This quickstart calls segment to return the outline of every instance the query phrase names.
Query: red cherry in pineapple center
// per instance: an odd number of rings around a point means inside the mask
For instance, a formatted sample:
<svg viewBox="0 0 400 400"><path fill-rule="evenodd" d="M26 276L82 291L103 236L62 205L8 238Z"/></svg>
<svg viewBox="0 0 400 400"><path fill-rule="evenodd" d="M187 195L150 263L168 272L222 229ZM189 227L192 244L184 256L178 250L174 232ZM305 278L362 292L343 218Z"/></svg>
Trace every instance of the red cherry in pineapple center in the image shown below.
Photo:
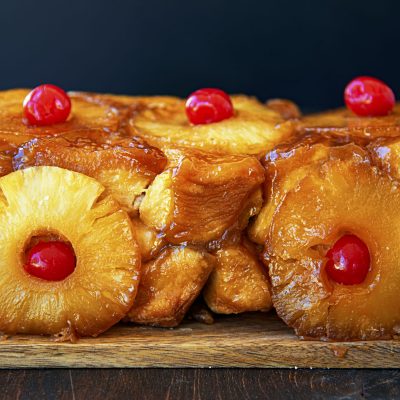
<svg viewBox="0 0 400 400"><path fill-rule="evenodd" d="M393 110L395 103L395 97L392 89L382 81L372 77L363 76L353 79L347 86L344 94L345 102L348 108L358 116L384 116L389 114Z"/></svg>
<svg viewBox="0 0 400 400"><path fill-rule="evenodd" d="M71 246L61 241L50 241L48 242L40 242L31 248L26 255L26 261L24 267L25 271L34 276L49 281L60 281L68 277L75 270L76 264L76 258L73 250Z"/></svg>
<svg viewBox="0 0 400 400"><path fill-rule="evenodd" d="M71 100L64 90L54 85L49 84L45 84L37 87L30 92L25 98L23 104L24 114L30 125L37 125L41 126L50 125L66 121L71 111Z"/></svg>
<svg viewBox="0 0 400 400"><path fill-rule="evenodd" d="M370 268L370 254L368 248L364 242L355 235L344 235L339 239L327 253L326 256L328 260L325 266L325 269L329 277L335 282L346 285L360 284L365 280Z"/></svg>
<svg viewBox="0 0 400 400"><path fill-rule="evenodd" d="M188 98L186 102L186 113L189 120L194 125L214 123L227 119L233 116L234 112L233 106L229 95L220 89L204 88L205 89L200 89L192 93Z"/></svg>

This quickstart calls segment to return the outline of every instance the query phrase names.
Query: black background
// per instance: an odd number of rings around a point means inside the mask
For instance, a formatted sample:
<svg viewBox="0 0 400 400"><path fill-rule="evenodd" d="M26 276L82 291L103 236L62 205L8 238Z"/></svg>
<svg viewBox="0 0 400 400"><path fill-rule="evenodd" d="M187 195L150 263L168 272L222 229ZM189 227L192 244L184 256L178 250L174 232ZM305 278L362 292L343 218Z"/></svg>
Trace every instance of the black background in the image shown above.
<svg viewBox="0 0 400 400"><path fill-rule="evenodd" d="M352 0L307 1L261 0L234 1L224 0L179 1L175 0L100 0L94 1L18 0L0 1L0 89L15 87L31 87L44 82L55 83L66 89L135 94L174 94L183 96L200 87L219 87L231 92L243 92L257 96L263 100L272 97L286 97L295 100L303 109L312 110L341 105L343 88L352 77L363 74L373 75L386 81L400 95L400 40L400 1Z"/></svg>

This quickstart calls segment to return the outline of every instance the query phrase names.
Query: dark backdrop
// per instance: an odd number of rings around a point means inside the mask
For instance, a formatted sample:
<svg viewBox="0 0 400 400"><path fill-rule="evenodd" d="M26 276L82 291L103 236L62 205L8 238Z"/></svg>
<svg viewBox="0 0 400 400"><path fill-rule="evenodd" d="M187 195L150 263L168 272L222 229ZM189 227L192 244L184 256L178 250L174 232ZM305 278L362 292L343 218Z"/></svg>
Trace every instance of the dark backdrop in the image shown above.
<svg viewBox="0 0 400 400"><path fill-rule="evenodd" d="M317 109L341 105L343 87L354 75L369 74L385 79L400 94L400 28L400 2L383 0L275 1L199 0L195 1L159 0L99 0L95 1L75 0L0 0L0 89L15 87L30 87L43 82L56 83L67 89L134 94L173 94L185 96L194 89L205 86L220 87L230 92L245 92L265 99L271 97L287 97L297 101L304 109Z"/></svg>

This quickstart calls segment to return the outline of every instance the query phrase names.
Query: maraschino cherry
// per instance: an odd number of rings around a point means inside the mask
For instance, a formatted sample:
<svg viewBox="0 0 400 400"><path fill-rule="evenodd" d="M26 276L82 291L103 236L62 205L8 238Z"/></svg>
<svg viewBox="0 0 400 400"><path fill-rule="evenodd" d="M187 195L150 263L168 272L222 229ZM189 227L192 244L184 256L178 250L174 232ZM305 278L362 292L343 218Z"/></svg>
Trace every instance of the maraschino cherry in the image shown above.
<svg viewBox="0 0 400 400"><path fill-rule="evenodd" d="M380 80L372 77L362 76L352 80L345 88L344 96L347 107L358 116L384 116L389 114L393 110L395 103L395 97L393 92L390 87Z"/></svg>
<svg viewBox="0 0 400 400"><path fill-rule="evenodd" d="M24 114L29 124L42 126L65 122L69 115L71 110L71 100L64 90L52 84L43 84L32 90L25 98L23 104Z"/></svg>
<svg viewBox="0 0 400 400"><path fill-rule="evenodd" d="M234 112L233 106L230 98L228 94L220 89L208 88L200 89L192 93L188 98L186 102L186 113L189 120L194 125L215 123L229 118L233 116Z"/></svg>
<svg viewBox="0 0 400 400"><path fill-rule="evenodd" d="M40 242L31 248L26 255L26 262L24 266L25 271L34 276L49 281L60 281L66 278L74 272L76 264L76 258L73 250L71 246L61 241L50 241L48 242Z"/></svg>
<svg viewBox="0 0 400 400"><path fill-rule="evenodd" d="M336 241L332 248L327 252L326 256L328 260L325 266L326 273L332 280L338 283L346 285L360 284L365 280L370 268L370 254L368 248L364 242L355 235L345 235Z"/></svg>

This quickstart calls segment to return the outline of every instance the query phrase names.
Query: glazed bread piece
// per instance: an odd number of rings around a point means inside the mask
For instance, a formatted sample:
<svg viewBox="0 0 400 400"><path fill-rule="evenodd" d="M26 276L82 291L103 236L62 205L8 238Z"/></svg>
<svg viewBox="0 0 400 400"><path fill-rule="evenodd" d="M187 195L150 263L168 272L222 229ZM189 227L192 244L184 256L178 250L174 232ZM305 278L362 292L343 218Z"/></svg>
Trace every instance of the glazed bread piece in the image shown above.
<svg viewBox="0 0 400 400"><path fill-rule="evenodd" d="M139 295L127 319L139 323L163 326L172 326L178 324L194 300L201 292L216 263L220 249L228 248L243 260L236 263L245 269L237 275L235 288L240 288L241 293L250 292L256 283L263 293L263 300L255 304L245 300L234 312L270 308L266 275L248 265L256 265L255 256L249 257L236 239L242 236L250 218L258 214L263 202L261 185L264 180L264 171L259 161L261 152L274 146L293 132L294 122L290 119L297 116L291 104L283 101L269 107L244 96L232 96L236 115L231 119L204 126L192 126L187 122L183 100L166 97L149 98L78 93L71 93L72 113L66 122L44 127L30 126L22 119L21 107L28 90L21 89L0 93L0 138L3 142L0 173L6 175L12 171L41 166L52 166L82 173L98 180L105 188L101 198L111 195L131 217L130 227L135 235L144 265ZM237 289L227 290L228 283L220 282L212 289L217 297L220 290L228 306L222 312L229 312L231 300L238 297Z"/></svg>
<svg viewBox="0 0 400 400"><path fill-rule="evenodd" d="M204 289L203 294L206 303L213 312L220 314L234 314L252 311L269 311L272 306L272 302L266 269L259 259L259 255L254 246L247 240L245 239L237 244L226 245L215 252L216 264Z"/></svg>
<svg viewBox="0 0 400 400"><path fill-rule="evenodd" d="M162 148L168 159L167 167L163 173L158 175L148 189L139 206L140 218L150 230L146 236L142 230L143 237L153 242L154 236L150 232L158 232L166 244L202 246L215 256L214 269L223 264L226 269L229 263L234 262L232 258L218 256L218 250L227 247L237 258L231 269L236 275L232 281L220 279L221 274L208 269L207 274L211 274L211 279L209 305L218 299L220 305L214 311L229 313L271 309L271 301L267 278L256 255L249 255L238 241L250 218L259 212L263 201L261 185L264 180L264 171L254 154L275 144L293 130L293 121L287 122L279 112L264 106L252 99L239 98L246 110L245 114L247 141L244 134L240 106L233 122L228 120L206 126L191 126L187 121L182 100L159 98L142 99L142 103L130 121L130 128L135 135L142 135L147 141ZM186 296L183 290L178 293L175 285L165 286L163 290L155 290L158 279L162 285L162 265L166 262L163 255L158 255L143 269L143 288L138 291L145 293L145 287L151 287L147 295L140 296L128 317L131 321L162 326L175 326L183 317L182 309L186 310L196 296ZM203 269L197 268L191 271L192 281L185 282L199 293L205 283ZM281 101L277 106L289 116L293 108L292 103ZM162 304L170 304L171 310L170 315L159 312ZM171 299L186 299L183 306L176 307L181 312L174 311L172 304L181 304ZM169 269L171 275L187 267L178 265ZM252 116L253 124L249 120L253 104L257 104ZM142 246L148 255L148 246L144 239ZM262 297L254 299L258 293Z"/></svg>
<svg viewBox="0 0 400 400"><path fill-rule="evenodd" d="M177 160L170 159L169 167L162 174L158 175L148 189L139 209L142 221L149 226L163 233L168 241L175 244L187 242L198 244L205 244L213 240L221 238L226 231L234 229L243 229L247 224L249 218L257 212L261 204L253 208L257 191L264 180L264 171L257 158L245 156L216 156L191 150L180 150Z"/></svg>
<svg viewBox="0 0 400 400"><path fill-rule="evenodd" d="M126 320L133 322L156 326L173 327L179 324L192 304L200 293L215 265L215 258L203 250L183 246L178 247L169 247L162 251L157 258L144 264L138 294L133 307L127 315Z"/></svg>
<svg viewBox="0 0 400 400"><path fill-rule="evenodd" d="M266 202L256 220L249 229L249 236L256 242L264 247L264 261L269 270L273 303L280 317L301 336L336 340L383 339L397 337L399 333L400 317L396 297L400 276L398 247L399 227L396 212L399 206L400 196L397 159L398 155L399 111L398 105L390 116L376 118L356 117L346 110L341 110L305 117L302 121L303 126L294 140L276 148L265 157L266 179L265 184ZM341 284L333 280L327 272L327 252L339 238L349 234L357 236L368 246L370 257L370 267L363 282L355 284Z"/></svg>

